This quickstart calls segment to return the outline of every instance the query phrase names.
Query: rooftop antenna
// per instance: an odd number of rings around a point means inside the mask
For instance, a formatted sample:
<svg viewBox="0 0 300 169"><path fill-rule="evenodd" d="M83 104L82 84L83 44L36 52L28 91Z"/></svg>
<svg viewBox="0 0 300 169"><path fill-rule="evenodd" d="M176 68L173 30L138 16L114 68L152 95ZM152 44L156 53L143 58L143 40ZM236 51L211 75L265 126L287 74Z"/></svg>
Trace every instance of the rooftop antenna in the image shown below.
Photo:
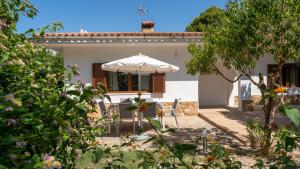
<svg viewBox="0 0 300 169"><path fill-rule="evenodd" d="M140 30L140 26L142 22L142 19L145 19L146 15L148 15L148 10L144 8L144 6L142 2L138 8L137 7L138 21L138 27Z"/></svg>
<svg viewBox="0 0 300 169"><path fill-rule="evenodd" d="M83 26L82 24L80 27L80 33L87 33L87 29L86 31Z"/></svg>

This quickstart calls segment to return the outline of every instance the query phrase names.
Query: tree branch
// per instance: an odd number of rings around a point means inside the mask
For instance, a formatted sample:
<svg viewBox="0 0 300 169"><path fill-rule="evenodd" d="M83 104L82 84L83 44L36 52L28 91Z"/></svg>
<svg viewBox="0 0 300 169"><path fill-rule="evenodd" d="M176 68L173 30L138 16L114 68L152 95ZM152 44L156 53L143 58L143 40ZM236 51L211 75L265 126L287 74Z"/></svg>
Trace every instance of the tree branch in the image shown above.
<svg viewBox="0 0 300 169"><path fill-rule="evenodd" d="M214 69L216 70L218 74L219 74L226 80L232 83L233 83L239 80L243 74L241 74L234 80L232 80L225 76L218 68L216 68L218 67L213 64Z"/></svg>
<svg viewBox="0 0 300 169"><path fill-rule="evenodd" d="M169 144L158 131L156 128L151 122L149 118L147 118L148 121L150 125L154 131L158 136L160 139L166 146L169 150L170 152L174 154L174 158L175 156L182 164L182 165L188 169L190 169L189 165L181 158L171 145L169 145Z"/></svg>
<svg viewBox="0 0 300 169"><path fill-rule="evenodd" d="M260 83L259 82L255 82L253 78L252 80L251 74L246 72L242 70L243 74L255 85L259 87L260 85Z"/></svg>

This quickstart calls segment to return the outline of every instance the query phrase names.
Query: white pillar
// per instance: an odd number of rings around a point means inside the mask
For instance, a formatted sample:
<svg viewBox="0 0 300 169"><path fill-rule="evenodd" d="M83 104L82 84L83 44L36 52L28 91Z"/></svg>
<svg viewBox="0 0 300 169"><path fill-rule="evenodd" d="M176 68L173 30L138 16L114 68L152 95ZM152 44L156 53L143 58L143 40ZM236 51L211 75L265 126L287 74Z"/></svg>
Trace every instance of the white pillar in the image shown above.
<svg viewBox="0 0 300 169"><path fill-rule="evenodd" d="M237 94L238 93L234 91L236 91L238 86L238 82L234 82L233 84L232 82L232 87L231 89L229 85L228 88L229 89L227 89L229 97L228 104L229 107L233 107L237 106L235 104L235 98Z"/></svg>
<svg viewBox="0 0 300 169"><path fill-rule="evenodd" d="M242 99L241 84L241 79L238 80L238 81L233 84L237 83L237 90L238 92L237 91L238 101L238 112L242 112ZM236 69L235 71L236 77L239 77L240 75L240 74ZM234 101L234 96L235 98L234 93L231 99L233 99L233 103ZM235 85L233 85L233 90L235 87Z"/></svg>
<svg viewBox="0 0 300 169"><path fill-rule="evenodd" d="M239 78L238 83L238 111L241 112L242 112L242 101L241 94L242 96L241 89L241 81Z"/></svg>

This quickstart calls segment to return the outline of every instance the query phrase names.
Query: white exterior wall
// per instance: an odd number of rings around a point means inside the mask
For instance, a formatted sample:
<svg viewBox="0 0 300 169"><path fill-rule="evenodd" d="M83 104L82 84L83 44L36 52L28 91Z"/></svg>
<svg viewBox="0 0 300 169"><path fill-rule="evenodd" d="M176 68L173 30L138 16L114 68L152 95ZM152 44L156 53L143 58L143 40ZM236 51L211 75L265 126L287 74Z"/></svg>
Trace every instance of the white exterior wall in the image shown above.
<svg viewBox="0 0 300 169"><path fill-rule="evenodd" d="M185 60L191 57L187 50L187 44L111 44L113 45L97 46L88 45L90 46L78 46L76 47L72 46L63 48L64 60L65 66L76 64L80 67L80 73L79 78L87 84L91 84L92 80L92 63L103 63L127 57L141 53L157 59L180 67L179 71L172 73L166 73L166 91L163 95L148 93L142 95L142 97L147 98L152 97L155 101L166 102L173 102L175 98L179 98L183 101L198 101L198 77L194 77L186 74L185 64ZM113 103L119 103L121 98L136 97L136 93L121 93L123 94L110 93L111 98Z"/></svg>
<svg viewBox="0 0 300 169"><path fill-rule="evenodd" d="M259 80L259 73L262 73L264 80L265 83L267 83L267 70L268 64L272 64L274 63L271 55L266 55L266 56L258 60L257 65L252 76L252 80L253 78L257 83ZM261 93L257 86L252 83L247 77L242 77L241 80L241 92L242 100L246 100L250 99L251 96L260 95L261 95Z"/></svg>
<svg viewBox="0 0 300 169"><path fill-rule="evenodd" d="M197 76L186 75L185 61L191 57L191 56L187 50L187 44L111 44L106 45L91 45L63 46L64 62L65 66L76 64L80 67L80 79L90 85L92 81L92 63L103 63L126 57L127 57L141 53L157 59L180 67L179 72L169 73L166 74L166 92L162 94L143 93L142 98L152 98L156 101L163 102L172 102L175 98L179 98L183 101L191 101L195 102L199 101L199 106L204 106L225 105L234 106L235 102L235 97L237 97L239 92L239 86L238 81L232 84L228 82L219 75L214 75L200 74L197 78ZM241 99L244 100L250 99L251 96L256 95L260 95L260 90L245 77L242 77L240 81L240 87ZM254 71L253 78L258 81L258 73L263 73L265 82L267 81L267 65L272 63L272 57L269 55L258 60L257 66ZM113 103L119 103L121 98L131 98L136 97L136 93L109 93ZM237 77L233 70L229 71L219 66L224 74L233 80Z"/></svg>
<svg viewBox="0 0 300 169"><path fill-rule="evenodd" d="M239 96L239 91L241 96L241 100L246 100L251 99L251 96L257 95L261 95L260 91L257 86L252 83L247 77L243 76L240 80L240 92L239 89L239 81L232 84L219 75L213 75L199 74L199 104L201 108L201 106L224 105L235 106L235 97ZM266 56L258 60L257 65L252 76L253 79L258 82L259 79L257 74L262 73L264 78L264 82L267 83L267 68L268 64L273 64L272 55L266 55ZM222 67L220 62L218 66L224 75L228 77L229 79L233 80L238 77L234 70L228 70Z"/></svg>
<svg viewBox="0 0 300 169"><path fill-rule="evenodd" d="M200 74L199 77L199 105L202 106L208 106L223 105L227 105L228 103L229 92L231 92L231 89L229 88L231 84L218 75Z"/></svg>

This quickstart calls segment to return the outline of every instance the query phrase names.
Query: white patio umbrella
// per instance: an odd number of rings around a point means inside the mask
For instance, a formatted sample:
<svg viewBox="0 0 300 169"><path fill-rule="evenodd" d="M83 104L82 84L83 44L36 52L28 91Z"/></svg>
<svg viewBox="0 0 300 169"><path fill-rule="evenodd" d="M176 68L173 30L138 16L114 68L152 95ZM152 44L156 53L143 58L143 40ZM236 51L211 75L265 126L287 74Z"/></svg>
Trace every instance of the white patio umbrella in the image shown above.
<svg viewBox="0 0 300 169"><path fill-rule="evenodd" d="M117 60L103 64L102 67L103 70L117 72L134 73L138 73L139 80L138 83L139 83L138 88L140 91L140 74L143 73L161 73L174 72L179 70L179 67L170 64L150 57L140 53L137 55Z"/></svg>
<svg viewBox="0 0 300 169"><path fill-rule="evenodd" d="M140 92L141 86L141 79L140 74L143 73L161 73L174 72L179 70L179 67L173 65L150 57L140 53L137 55L121 59L106 63L102 65L102 69L108 71L118 72L133 73L137 73L138 75L138 89ZM141 113L140 119L144 118L141 116L143 116ZM140 124L142 128L142 120L140 120L141 124Z"/></svg>

